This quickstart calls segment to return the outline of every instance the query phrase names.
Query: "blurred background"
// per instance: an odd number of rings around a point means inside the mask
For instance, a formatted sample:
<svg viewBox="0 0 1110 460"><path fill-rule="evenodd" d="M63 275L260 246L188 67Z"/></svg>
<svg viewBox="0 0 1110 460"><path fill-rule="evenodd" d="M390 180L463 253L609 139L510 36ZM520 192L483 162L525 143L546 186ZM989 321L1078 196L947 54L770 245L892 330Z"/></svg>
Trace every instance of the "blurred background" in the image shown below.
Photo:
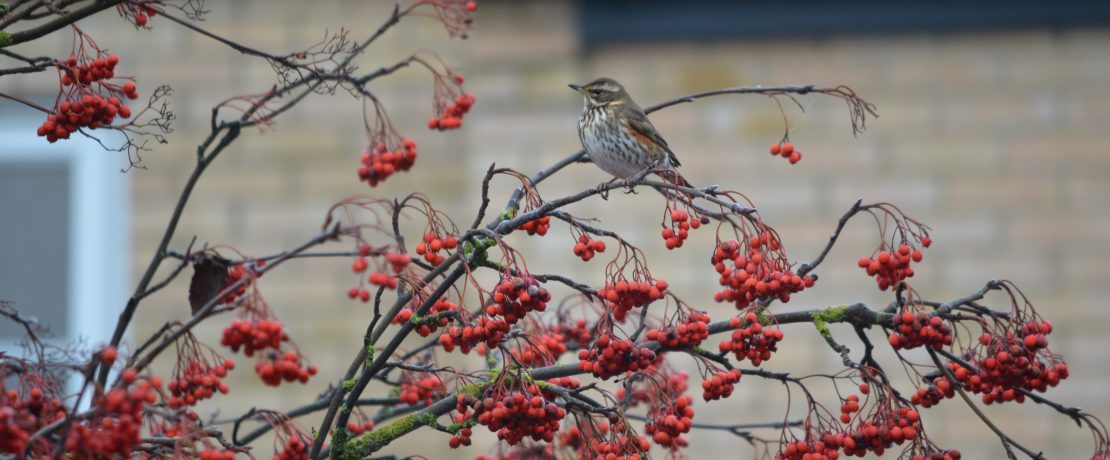
<svg viewBox="0 0 1110 460"><path fill-rule="evenodd" d="M425 127L432 110L432 78L420 68L411 67L371 84L398 130L420 144L416 167L371 190L355 176L359 152L367 145L359 101L344 93L308 99L264 132L247 131L206 171L190 201L170 248L181 252L195 235L199 244L230 246L255 257L277 253L317 234L329 205L353 193L395 198L419 190L459 224L469 223L477 207L481 176L492 162L530 174L580 148L575 128L583 100L565 85L604 76L615 78L644 106L693 92L738 85L848 85L879 110L865 132L854 138L843 101L819 96L800 97L800 107L785 104L792 142L806 155L796 166L766 153L783 136L784 122L775 102L763 96L724 96L669 108L650 117L683 162L683 175L696 184L717 184L745 193L780 234L793 260L815 258L841 215L857 200L890 202L931 227L934 241L911 283L926 297L942 301L969 294L994 277L1013 280L1056 327L1050 342L1069 362L1072 375L1048 396L1110 418L1110 367L1106 359L1110 256L1110 5L1102 2L798 2L782 5L718 1L480 1L469 40L450 39L437 20L408 17L375 44L358 64L363 70L389 65L420 49L433 50L464 74L477 102L459 130L440 134ZM276 82L271 67L157 17L138 31L110 11L79 24L99 45L121 55L118 73L135 75L143 99L159 83L173 86L174 133L143 157L143 168L121 174L127 158L78 139L51 145L33 135L43 115L5 100L0 103L0 295L50 325L62 336L81 337L90 345L107 342L117 312L151 258L207 130L212 107L230 96L263 92ZM369 311L345 296L354 279L347 259L311 259L285 265L259 281L263 295L321 374L306 385L261 386L246 357L228 379L233 393L199 405L201 415L233 416L251 408L290 409L317 396L345 370L360 343ZM238 0L207 3L212 11L201 26L234 40L278 54L304 49L342 27L363 38L388 16L392 3L369 1ZM683 299L719 318L733 309L711 302L716 280L709 262L713 229L697 230L683 249L666 252L658 235L660 197L649 192L578 204L569 210L578 217L592 217L644 248L656 276L666 279ZM855 264L878 244L876 226L860 215L818 272L820 283L774 310L787 311L862 301L882 306L891 300ZM985 409L1008 434L1051 458L1089 458L1090 434L1048 408L1025 404ZM787 417L784 387L747 375L729 399L707 406L696 398L697 421L726 423L763 422ZM960 449L967 458L1003 458L993 434L962 403L950 401L926 412L926 430L941 447ZM545 239L514 235L509 241L526 255L533 271L571 273L600 287L605 256L584 264L571 254L572 236L557 223ZM838 371L839 359L809 326L786 327L786 343L766 368L803 374ZM139 342L169 319L187 319L187 275L143 303L131 339ZM390 446L389 453L435 458L493 452L490 437L480 434L467 452L449 452L445 435L425 429ZM575 165L538 187L550 199L593 186L610 178L592 165ZM58 86L53 73L0 77L0 91L51 104ZM689 457L748 456L749 446L725 432L694 432ZM67 56L71 38L67 31L16 48L25 55ZM225 321L217 318L198 334L215 346ZM861 348L849 328L832 328L858 358ZM888 352L880 355L905 392L912 390ZM491 192L495 207L504 202L513 184L501 180ZM697 373L687 356L674 356L675 365ZM990 307L1007 308L1006 298L988 297ZM316 414L298 420L306 429L319 423ZM18 330L0 326L9 347ZM823 403L835 412L836 399L827 391Z"/></svg>

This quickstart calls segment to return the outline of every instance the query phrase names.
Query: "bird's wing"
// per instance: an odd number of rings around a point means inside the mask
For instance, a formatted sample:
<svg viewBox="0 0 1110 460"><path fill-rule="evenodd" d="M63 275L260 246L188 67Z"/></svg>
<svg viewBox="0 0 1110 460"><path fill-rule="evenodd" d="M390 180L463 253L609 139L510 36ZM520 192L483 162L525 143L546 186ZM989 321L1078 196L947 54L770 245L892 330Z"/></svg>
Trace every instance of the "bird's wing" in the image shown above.
<svg viewBox="0 0 1110 460"><path fill-rule="evenodd" d="M628 117L628 122L630 127L635 133L645 137L666 151L669 157L670 167L676 167L681 166L681 164L667 143L658 132L647 117L642 111L635 111Z"/></svg>

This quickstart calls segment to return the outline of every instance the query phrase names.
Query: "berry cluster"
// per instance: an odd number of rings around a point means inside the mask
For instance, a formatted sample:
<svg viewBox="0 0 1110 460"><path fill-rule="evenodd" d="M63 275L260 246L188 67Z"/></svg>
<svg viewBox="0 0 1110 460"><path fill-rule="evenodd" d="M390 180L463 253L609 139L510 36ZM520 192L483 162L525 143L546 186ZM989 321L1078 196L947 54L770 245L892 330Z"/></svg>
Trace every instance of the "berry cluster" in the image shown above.
<svg viewBox="0 0 1110 460"><path fill-rule="evenodd" d="M556 359L568 350L562 334L548 331L535 339L536 343L530 341L526 341L524 347L510 349L510 352L514 358L522 364L530 366L552 364Z"/></svg>
<svg viewBox="0 0 1110 460"><path fill-rule="evenodd" d="M854 394L849 395L842 401L840 409L841 410L840 421L846 424L850 422L852 418L852 415L860 410L859 396Z"/></svg>
<svg viewBox="0 0 1110 460"><path fill-rule="evenodd" d="M669 349L690 348L698 346L709 337L708 325L710 318L707 314L692 310L683 321L676 325L670 325L660 328L647 330L646 337L650 340L657 341L665 348Z"/></svg>
<svg viewBox="0 0 1110 460"><path fill-rule="evenodd" d="M439 327L443 327L447 325L449 321L448 316L439 316L437 314L452 311L458 312L458 305L445 299L441 299L433 303L429 311L429 315L421 319L415 329L418 334L422 337L426 337L436 331ZM410 321L414 314L413 310L409 308L402 308L392 320L392 324L399 324Z"/></svg>
<svg viewBox="0 0 1110 460"><path fill-rule="evenodd" d="M868 257L861 257L858 262L859 267L865 269L868 275L876 278L880 290L885 290L896 285L903 280L914 276L914 271L910 266L911 262L920 262L923 256L920 250L913 248L908 244L902 243L896 251L881 249L874 258ZM930 241L929 237L922 237L922 245L928 248Z"/></svg>
<svg viewBox="0 0 1110 460"><path fill-rule="evenodd" d="M572 326L559 324L552 327L551 332L561 334L567 341L565 342L574 344L578 348L584 348L592 342L593 338L593 334L592 329L585 319L577 319Z"/></svg>
<svg viewBox="0 0 1110 460"><path fill-rule="evenodd" d="M298 350L288 350L279 355L276 351L268 354L256 363L255 370L265 384L272 386L278 386L284 381L289 382L298 381L305 384L311 376L317 373L316 365L305 365L303 358Z"/></svg>
<svg viewBox="0 0 1110 460"><path fill-rule="evenodd" d="M634 281L630 282L623 279L614 283L610 283L598 290L598 297L605 300L610 304L614 318L622 322L632 308L645 306L650 303L663 298L668 285L666 281L660 279L653 282L645 281Z"/></svg>
<svg viewBox="0 0 1110 460"><path fill-rule="evenodd" d="M226 304L234 302L240 296L244 295L248 286L250 285L256 275L253 269L248 274L248 269L242 264L236 264L228 267L224 282L224 287L221 291L239 281L249 274L250 278L234 290L227 293L221 303Z"/></svg>
<svg viewBox="0 0 1110 460"><path fill-rule="evenodd" d="M1048 351L1046 335L1052 332L1052 325L1046 321L1030 321L1019 326L1018 333L1008 331L1000 334L984 333L978 342L984 346L983 355L971 361L978 369L977 374L956 363L946 363L954 375L968 390L982 395L983 402L987 404L1011 401L1023 402L1025 396L1016 390L1023 389L1043 392L1069 376L1068 366L1055 355Z"/></svg>
<svg viewBox="0 0 1110 460"><path fill-rule="evenodd" d="M459 413L465 415L472 407L478 423L485 426L508 444L513 446L528 437L537 441L551 442L559 428L559 423L566 414L565 409L544 398L538 387L533 383L525 385L519 389L498 389L486 395L480 400L471 395L464 393L459 396L456 407Z"/></svg>
<svg viewBox="0 0 1110 460"><path fill-rule="evenodd" d="M689 230L699 228L703 222L699 219L690 219L690 215L688 211L684 209L675 209L670 212L670 226L664 223L664 227L661 231L661 235L665 242L666 249L670 249L680 248L688 237Z"/></svg>
<svg viewBox="0 0 1110 460"><path fill-rule="evenodd" d="M122 104L119 98L112 96L107 98L94 94L86 94L71 100L62 101L37 130L38 136L47 138L48 142L53 143L60 139L68 139L72 133L83 127L95 129L103 125L110 125L116 116L128 119L131 115L131 109L126 105Z"/></svg>
<svg viewBox="0 0 1110 460"><path fill-rule="evenodd" d="M551 293L532 276L515 276L503 275L501 280L494 289L492 296L493 303L486 307L485 313L491 317L503 317L509 325L515 324L527 314L532 311L543 312L546 308L546 303L551 300Z"/></svg>
<svg viewBox="0 0 1110 460"><path fill-rule="evenodd" d="M220 341L221 345L229 347L233 352L238 352L242 347L244 355L251 357L256 351L268 349L279 349L282 343L289 340L288 335L284 332L282 323L273 319L264 319L251 321L243 319L234 319L229 327L225 328Z"/></svg>
<svg viewBox="0 0 1110 460"><path fill-rule="evenodd" d="M372 431L375 426L374 420L369 419L365 419L360 422L353 421L349 421L347 425L347 430L351 435L356 436Z"/></svg>
<svg viewBox="0 0 1110 460"><path fill-rule="evenodd" d="M953 343L953 333L951 328L940 316L923 312L901 311L893 316L893 331L889 337L889 343L895 349L912 349L924 346L929 346L938 350Z"/></svg>
<svg viewBox="0 0 1110 460"><path fill-rule="evenodd" d="M119 6L121 14L126 18L129 17L137 27L144 27L147 25L149 18L156 16L157 10L152 6L148 4L134 4L129 3L120 5Z"/></svg>
<svg viewBox="0 0 1110 460"><path fill-rule="evenodd" d="M216 392L227 394L229 390L228 385L220 380L227 375L228 370L234 369L235 365L234 360L228 359L213 367L202 359L195 358L188 360L184 367L179 366L174 379L170 380L167 387L172 396L167 403L172 408L195 405L198 401L212 397Z"/></svg>
<svg viewBox="0 0 1110 460"><path fill-rule="evenodd" d="M305 436L299 434L291 436L283 443L276 450L273 460L307 460L311 445Z"/></svg>
<svg viewBox="0 0 1110 460"><path fill-rule="evenodd" d="M885 449L916 439L920 430L920 419L917 411L909 407L902 406L890 411L880 411L862 422L848 433L842 444L844 454L848 456L862 456L870 451L880 455Z"/></svg>
<svg viewBox="0 0 1110 460"><path fill-rule="evenodd" d="M955 394L955 390L951 382L945 377L939 377L930 384L926 386L918 388L914 394L910 396L910 402L915 405L920 407L927 408L934 406L944 399L952 398Z"/></svg>
<svg viewBox="0 0 1110 460"><path fill-rule="evenodd" d="M212 449L206 449L199 452L199 460L234 460L235 454L234 450Z"/></svg>
<svg viewBox="0 0 1110 460"><path fill-rule="evenodd" d="M666 404L656 408L653 412L653 417L646 423L645 432L658 445L672 449L686 446L688 444L684 434L690 432L694 411L691 406L692 400L689 396L676 397L672 404Z"/></svg>
<svg viewBox="0 0 1110 460"><path fill-rule="evenodd" d="M133 446L140 443L140 434L144 407L157 401L157 390L161 383L160 379L141 380L136 381L137 375L134 369L128 369L122 375L123 386L116 387L97 398L94 403L101 411L98 417L72 424L64 444L65 449L76 458L102 458L115 457L128 458L132 451Z"/></svg>
<svg viewBox="0 0 1110 460"><path fill-rule="evenodd" d="M463 116L468 112L475 102L475 98L473 94L469 93L464 93L456 97L454 101L446 104L442 109L438 111L437 116L428 120L428 127L431 129L446 130L460 128ZM456 75L456 83L462 85L462 75Z"/></svg>
<svg viewBox="0 0 1110 460"><path fill-rule="evenodd" d="M22 456L25 450L26 445L32 435L40 429L65 416L66 410L61 399L45 392L39 386L35 386L22 393L14 389L4 389L7 375L0 374L0 452Z"/></svg>
<svg viewBox="0 0 1110 460"><path fill-rule="evenodd" d="M843 434L824 433L819 439L796 440L783 443L779 451L774 458L776 460L836 460L839 456L839 452L840 442L846 438Z"/></svg>
<svg viewBox="0 0 1110 460"><path fill-rule="evenodd" d="M441 238L434 232L430 231L426 231L423 236L423 241L415 246L415 251L418 255L423 256L424 260L433 266L439 266L445 259L444 255L439 254L441 251L452 250L456 248L458 243L457 238L451 235Z"/></svg>
<svg viewBox="0 0 1110 460"><path fill-rule="evenodd" d="M72 133L83 127L95 129L103 125L110 125L117 116L121 118L131 118L131 108L121 102L121 98L136 99L138 95L134 82L127 81L120 85L110 83L105 80L115 78L115 69L120 60L119 55L99 53L97 58L91 59L85 55L82 48L80 55L71 55L63 62L58 63L61 83L64 89L54 110L37 130L38 137L46 137L51 144L59 139L68 139ZM82 42L86 40L83 34L77 33ZM91 87L96 82L98 89Z"/></svg>
<svg viewBox="0 0 1110 460"><path fill-rule="evenodd" d="M573 253L584 261L588 261L592 259L596 253L600 253L605 251L606 247L605 243L599 239L595 240L589 238L585 233L578 236L578 240L573 249Z"/></svg>
<svg viewBox="0 0 1110 460"><path fill-rule="evenodd" d="M792 164L795 164L801 160L802 156L801 152L795 149L792 143L786 142L784 143L772 144L770 148L770 154L773 156L781 156Z"/></svg>
<svg viewBox="0 0 1110 460"><path fill-rule="evenodd" d="M715 301L734 303L738 309L745 308L757 300L776 297L783 302L788 302L791 294L812 286L816 280L811 276L802 277L794 273L789 264L781 254L781 242L769 232L765 232L760 236L756 236L742 244L735 240L720 242L714 252L711 261L715 269L720 275L718 282L724 289L714 294Z"/></svg>
<svg viewBox="0 0 1110 460"><path fill-rule="evenodd" d="M439 344L448 352L452 352L457 345L461 350L465 354L478 345L483 344L488 347L496 347L510 330L510 326L503 318L491 318L483 316L478 318L475 325L451 326L445 334L440 335Z"/></svg>
<svg viewBox="0 0 1110 460"><path fill-rule="evenodd" d="M550 227L550 216L543 216L536 219L523 223L517 228L526 231L530 235L534 235L545 236Z"/></svg>
<svg viewBox="0 0 1110 460"><path fill-rule="evenodd" d="M357 169L357 173L360 181L366 181L372 188L384 181L396 172L408 171L414 164L418 153L415 140L404 138L400 147L391 149L384 143L378 143L374 146L363 151L360 156L360 163Z"/></svg>
<svg viewBox="0 0 1110 460"><path fill-rule="evenodd" d="M703 394L703 399L708 402L713 400L725 398L731 395L734 389L734 385L739 382L741 376L741 372L738 368L726 371L720 371L714 374L713 377L702 382Z"/></svg>
<svg viewBox="0 0 1110 460"><path fill-rule="evenodd" d="M629 429L625 421L617 413L611 413L608 420L599 420L587 419L585 423L573 424L559 434L559 445L568 447L578 453L577 458L584 459L640 460L647 457L647 453L650 448L649 440L644 436L636 434Z"/></svg>
<svg viewBox="0 0 1110 460"><path fill-rule="evenodd" d="M769 360L774 352L777 351L777 343L783 339L782 329L765 327L759 322L757 314L750 311L744 315L743 324L738 316L730 319L729 326L734 329L729 340L721 342L719 346L720 351L725 353L733 352L737 360L748 359L757 367L764 361Z"/></svg>
<svg viewBox="0 0 1110 460"><path fill-rule="evenodd" d="M427 374L423 376L417 376L413 375L409 376L401 383L400 388L399 399L406 404L415 404L420 403L425 406L429 406L436 401L446 395L446 387L441 379L437 376L433 374Z"/></svg>
<svg viewBox="0 0 1110 460"><path fill-rule="evenodd" d="M579 351L579 369L585 372L589 372L603 380L627 372L632 372L648 368L656 360L656 353L650 349L634 344L629 339L617 339L609 333L600 336L590 348Z"/></svg>
<svg viewBox="0 0 1110 460"><path fill-rule="evenodd" d="M473 433L471 428L464 426L449 438L448 446L454 450L461 446L470 446L472 442L471 437ZM466 415L461 415L454 417L455 423L463 423L467 421L469 417ZM463 394L459 397L458 403L461 403ZM465 395L468 396L473 397L469 395Z"/></svg>

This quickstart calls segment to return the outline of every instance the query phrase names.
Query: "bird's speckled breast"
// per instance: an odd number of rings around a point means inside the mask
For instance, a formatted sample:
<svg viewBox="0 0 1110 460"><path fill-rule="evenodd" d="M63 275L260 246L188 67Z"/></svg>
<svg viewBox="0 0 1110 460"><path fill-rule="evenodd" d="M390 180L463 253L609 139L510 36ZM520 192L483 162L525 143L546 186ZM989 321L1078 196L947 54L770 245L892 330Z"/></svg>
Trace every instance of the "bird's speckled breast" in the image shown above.
<svg viewBox="0 0 1110 460"><path fill-rule="evenodd" d="M625 179L633 176L650 166L642 147L626 129L611 129L615 127L623 128L624 122L612 123L608 118L606 110L602 107L591 107L587 104L579 120L579 133L581 142L587 154L595 164L603 170L621 179Z"/></svg>

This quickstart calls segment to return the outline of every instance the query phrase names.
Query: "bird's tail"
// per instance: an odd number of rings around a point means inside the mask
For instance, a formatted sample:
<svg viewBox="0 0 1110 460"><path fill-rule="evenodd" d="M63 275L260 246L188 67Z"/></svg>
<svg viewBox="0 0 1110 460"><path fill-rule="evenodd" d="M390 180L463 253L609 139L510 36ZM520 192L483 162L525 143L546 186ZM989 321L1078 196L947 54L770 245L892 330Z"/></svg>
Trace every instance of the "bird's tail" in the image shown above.
<svg viewBox="0 0 1110 460"><path fill-rule="evenodd" d="M668 183L683 187L693 188L693 185L688 181L674 168L659 170L654 173Z"/></svg>

